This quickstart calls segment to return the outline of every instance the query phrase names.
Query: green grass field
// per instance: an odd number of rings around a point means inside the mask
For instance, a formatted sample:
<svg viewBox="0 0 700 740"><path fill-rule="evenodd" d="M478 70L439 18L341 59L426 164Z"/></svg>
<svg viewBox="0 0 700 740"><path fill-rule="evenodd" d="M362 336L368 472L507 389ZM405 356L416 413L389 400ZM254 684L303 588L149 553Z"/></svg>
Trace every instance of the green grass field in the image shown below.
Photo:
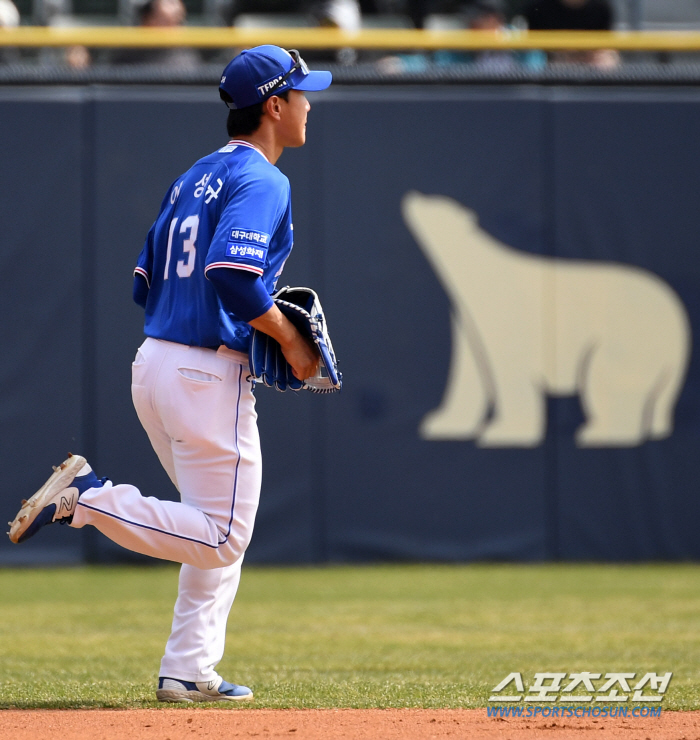
<svg viewBox="0 0 700 740"><path fill-rule="evenodd" d="M254 688L257 707L485 707L492 688L511 671L521 671L527 685L537 671L675 672L663 705L665 709L700 709L700 565L609 566L521 565L316 567L310 568L244 568L242 584L229 621L227 653L218 670L228 679ZM0 707L155 707L154 692L160 658L169 629L177 582L177 567L151 568L90 568L43 570L0 570L0 658L2 666Z"/></svg>

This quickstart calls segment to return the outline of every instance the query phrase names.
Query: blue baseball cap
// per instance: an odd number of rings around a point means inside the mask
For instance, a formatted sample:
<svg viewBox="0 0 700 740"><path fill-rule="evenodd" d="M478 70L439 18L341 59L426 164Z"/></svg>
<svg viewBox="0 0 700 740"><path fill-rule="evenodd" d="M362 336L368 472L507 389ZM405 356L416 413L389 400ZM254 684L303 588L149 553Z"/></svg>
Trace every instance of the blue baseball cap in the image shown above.
<svg viewBox="0 0 700 740"><path fill-rule="evenodd" d="M275 45L262 45L241 52L225 68L222 75L219 89L228 94L232 101L226 103L230 109L239 109L254 105L273 95L291 89L306 91L318 91L328 88L332 81L332 74L327 71L311 71L295 49L287 51Z"/></svg>

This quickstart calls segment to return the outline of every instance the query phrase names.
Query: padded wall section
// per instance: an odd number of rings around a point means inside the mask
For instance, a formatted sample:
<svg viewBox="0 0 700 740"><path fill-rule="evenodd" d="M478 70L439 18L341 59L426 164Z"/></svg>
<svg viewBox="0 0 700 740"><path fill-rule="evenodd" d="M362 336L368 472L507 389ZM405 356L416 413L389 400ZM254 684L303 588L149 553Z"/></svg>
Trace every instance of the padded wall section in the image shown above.
<svg viewBox="0 0 700 740"><path fill-rule="evenodd" d="M582 448L576 440L577 426L587 423L569 401L559 409L556 466L558 501L558 553L562 558L618 560L683 559L700 557L695 521L700 517L700 498L694 493L699 470L696 451L700 437L700 362L694 347L700 346L700 322L697 194L700 190L700 155L696 135L700 121L700 96L696 91L576 94L559 91L553 100L553 179L556 185L554 205L557 254L563 257L618 264L620 272L606 289L598 287L597 303L613 305L588 339L597 342L580 382L580 396L589 407L588 418L596 415L612 425L627 420L630 426L621 433L641 433L640 445L597 443ZM619 361L606 365L600 347L613 344ZM647 425L663 425L658 440ZM654 375L654 364L647 359L652 354L659 363Z"/></svg>
<svg viewBox="0 0 700 740"><path fill-rule="evenodd" d="M445 386L454 368L452 318L458 309L430 262L438 257L422 248L410 231L402 207L408 192L448 197L476 212L483 228L518 247L545 252L542 166L543 111L538 96L503 95L381 91L376 93L335 94L323 102L323 154L317 194L321 203L327 306L347 383L341 395L327 399L325 410L327 420L325 485L329 558L342 560L403 559L451 560L544 558L547 554L546 519L548 445L531 450L478 449L472 441L430 438L420 432L424 417L440 405ZM467 245L454 244L453 256L461 264ZM488 403L477 395L470 400L488 413ZM482 385L478 372L471 373L469 383ZM464 407L464 416L477 411Z"/></svg>
<svg viewBox="0 0 700 740"><path fill-rule="evenodd" d="M697 255L700 94L693 91L466 88L331 89L312 98L306 147L285 152L278 164L292 182L296 244L280 284L310 284L321 294L346 382L342 394L326 397L257 390L264 463L262 500L249 562L388 560L694 559L700 557L695 482L700 476L700 370L694 349L700 328L700 260ZM176 498L130 405L130 365L142 337L142 312L131 300L132 268L168 184L198 158L225 143L225 110L213 90L132 88L2 90L0 104L0 156L2 299L4 353L0 359L0 430L10 464L1 472L0 501L7 521L69 450L85 452L99 474L138 485L146 495ZM127 559L133 557L87 528L80 533L56 526L20 548L0 541L0 562Z"/></svg>
<svg viewBox="0 0 700 740"><path fill-rule="evenodd" d="M83 441L83 297L81 292L83 235L82 218L84 160L82 142L84 105L81 91L1 90L0 97L0 303L3 320L0 325L0 431L4 463L0 472L0 502L4 522L14 518L22 498L28 498L51 475L51 467L65 459L67 450L80 451ZM73 562L83 557L80 533L57 527L17 547L4 536L0 538L0 563Z"/></svg>

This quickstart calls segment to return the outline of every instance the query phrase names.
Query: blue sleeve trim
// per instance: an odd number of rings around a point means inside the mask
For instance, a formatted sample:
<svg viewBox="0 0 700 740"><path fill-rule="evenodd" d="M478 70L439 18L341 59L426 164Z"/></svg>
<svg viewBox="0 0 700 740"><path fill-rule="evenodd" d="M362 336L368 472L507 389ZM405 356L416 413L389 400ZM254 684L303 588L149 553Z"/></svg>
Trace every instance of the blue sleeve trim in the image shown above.
<svg viewBox="0 0 700 740"><path fill-rule="evenodd" d="M212 282L222 304L226 310L245 322L250 322L267 312L273 306L273 301L259 275L243 269L234 269L214 268L210 267L206 272L208 279Z"/></svg>

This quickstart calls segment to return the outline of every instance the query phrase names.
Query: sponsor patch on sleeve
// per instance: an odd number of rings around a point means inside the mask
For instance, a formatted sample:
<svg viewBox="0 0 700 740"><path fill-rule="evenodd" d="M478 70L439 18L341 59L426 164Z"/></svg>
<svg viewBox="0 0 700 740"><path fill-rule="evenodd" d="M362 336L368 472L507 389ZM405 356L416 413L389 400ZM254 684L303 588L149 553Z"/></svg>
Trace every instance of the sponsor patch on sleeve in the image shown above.
<svg viewBox="0 0 700 740"><path fill-rule="evenodd" d="M261 231L232 228L230 232L228 242L226 248L226 256L234 258L245 258L264 265L266 259L269 245L270 235Z"/></svg>
<svg viewBox="0 0 700 740"><path fill-rule="evenodd" d="M229 242L226 248L226 256L236 258L245 258L264 264L267 254L267 247L257 246L246 244L241 244Z"/></svg>
<svg viewBox="0 0 700 740"><path fill-rule="evenodd" d="M238 229L234 228L230 231L229 241L238 243L253 244L267 248L270 238L269 234L253 230Z"/></svg>

